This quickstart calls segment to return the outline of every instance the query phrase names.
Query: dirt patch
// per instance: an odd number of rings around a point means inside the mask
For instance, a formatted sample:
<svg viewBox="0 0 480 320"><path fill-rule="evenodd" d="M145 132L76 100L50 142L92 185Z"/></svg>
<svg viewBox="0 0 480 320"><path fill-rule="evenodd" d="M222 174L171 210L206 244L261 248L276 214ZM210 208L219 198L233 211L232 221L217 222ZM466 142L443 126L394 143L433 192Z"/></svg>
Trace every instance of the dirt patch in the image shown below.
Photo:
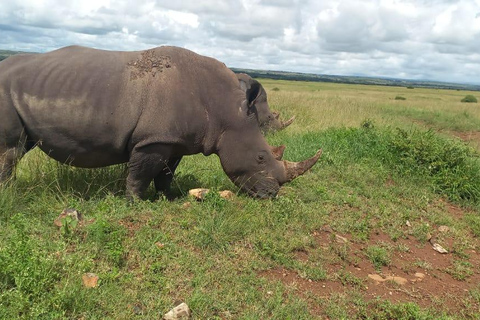
<svg viewBox="0 0 480 320"><path fill-rule="evenodd" d="M423 121L419 120L413 120L413 123L423 126L427 128L435 130L440 133L446 134L452 136L454 136L469 144L478 150L480 150L480 131L459 131L440 129Z"/></svg>
<svg viewBox="0 0 480 320"><path fill-rule="evenodd" d="M450 215L456 219L460 220L464 217L465 213L464 209L457 205L451 203L443 199L440 199L435 205L445 209Z"/></svg>
<svg viewBox="0 0 480 320"><path fill-rule="evenodd" d="M148 221L151 219L150 216L144 215L138 215L134 217L131 216L120 219L118 223L126 229L130 237L134 236L136 232L146 225L147 225Z"/></svg>
<svg viewBox="0 0 480 320"><path fill-rule="evenodd" d="M161 56L156 54L154 50L148 50L141 53L141 58L140 58L127 64L131 69L130 80L134 80L145 76L150 73L154 78L157 73L161 73L166 68L171 68L171 58L168 56Z"/></svg>
<svg viewBox="0 0 480 320"><path fill-rule="evenodd" d="M339 235L328 226L313 233L316 243L316 247L303 251L298 251L293 254L301 262L307 264L320 256L323 263L323 268L327 270L327 279L323 281L315 281L302 277L295 271L280 267L260 272L261 277L281 282L297 291L299 295L306 297L312 294L320 298L328 298L335 293L347 293L353 290L360 292L368 302L378 298L394 302L413 302L422 307L429 307L436 306L451 313L461 310L465 307L465 299L469 298L471 289L478 288L480 281L480 254L472 249L466 251L461 256L450 251L446 254L442 254L434 250L431 242L420 243L418 240L408 237L393 242L387 234L379 233L371 234L368 241L363 242L352 240L351 235ZM376 268L367 253L370 246L387 248L390 261L386 265ZM451 250L454 240L444 235L441 241L443 246ZM312 304L311 309L312 313L317 313L317 307ZM458 215L458 208L452 207L454 214Z"/></svg>
<svg viewBox="0 0 480 320"><path fill-rule="evenodd" d="M450 131L451 134L463 140L468 142L472 141L475 142L480 143L480 132L478 131L472 131L462 132L454 131Z"/></svg>

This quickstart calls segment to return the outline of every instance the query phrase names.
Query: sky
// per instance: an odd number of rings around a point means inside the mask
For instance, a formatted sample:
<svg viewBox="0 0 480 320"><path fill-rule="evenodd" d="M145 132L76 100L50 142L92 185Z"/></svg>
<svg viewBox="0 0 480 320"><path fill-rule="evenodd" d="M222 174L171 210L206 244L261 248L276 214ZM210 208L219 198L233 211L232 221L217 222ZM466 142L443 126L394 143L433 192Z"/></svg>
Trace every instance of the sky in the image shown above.
<svg viewBox="0 0 480 320"><path fill-rule="evenodd" d="M0 49L43 52L74 44L109 50L136 51L164 45L178 46L218 59L230 67L337 75L352 75L480 84L480 0L235 0L0 0Z"/></svg>

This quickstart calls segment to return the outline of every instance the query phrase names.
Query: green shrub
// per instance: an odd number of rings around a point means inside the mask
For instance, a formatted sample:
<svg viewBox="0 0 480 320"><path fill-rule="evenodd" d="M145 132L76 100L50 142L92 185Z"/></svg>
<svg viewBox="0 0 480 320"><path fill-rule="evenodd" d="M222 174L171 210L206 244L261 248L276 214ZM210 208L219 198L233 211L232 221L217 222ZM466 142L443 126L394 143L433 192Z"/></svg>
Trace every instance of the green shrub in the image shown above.
<svg viewBox="0 0 480 320"><path fill-rule="evenodd" d="M461 101L461 102L470 103L477 103L477 99L472 95L468 95L466 96Z"/></svg>
<svg viewBox="0 0 480 320"><path fill-rule="evenodd" d="M279 91L281 90L277 87L275 87L271 90L274 91Z"/></svg>
<svg viewBox="0 0 480 320"><path fill-rule="evenodd" d="M465 200L472 201L476 203L480 201L480 162L477 155L472 148L453 140L448 140L439 136L431 130L427 131L420 131L416 130L409 132L401 129L397 129L397 133L391 136L392 140L388 143L392 154L390 160L395 167L404 174L424 175L432 179L433 188L439 193L444 194L455 200Z"/></svg>
<svg viewBox="0 0 480 320"><path fill-rule="evenodd" d="M408 86L405 88L410 89L414 89L414 87L412 86Z"/></svg>
<svg viewBox="0 0 480 320"><path fill-rule="evenodd" d="M395 100L406 100L406 98L401 96L397 96L396 95Z"/></svg>

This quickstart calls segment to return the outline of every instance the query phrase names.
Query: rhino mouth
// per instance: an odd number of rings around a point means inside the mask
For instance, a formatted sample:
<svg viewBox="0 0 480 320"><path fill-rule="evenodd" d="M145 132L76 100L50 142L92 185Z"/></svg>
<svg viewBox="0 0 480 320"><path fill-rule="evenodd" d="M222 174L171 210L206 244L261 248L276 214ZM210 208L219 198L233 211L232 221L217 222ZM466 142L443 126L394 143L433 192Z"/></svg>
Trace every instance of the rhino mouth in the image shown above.
<svg viewBox="0 0 480 320"><path fill-rule="evenodd" d="M255 177L258 175L255 175L247 179L241 183L236 183L240 188L241 190L245 192L250 196L261 199L275 198L278 193L280 186L278 182L273 178L260 175L260 177ZM244 179L236 179L235 181L239 182Z"/></svg>

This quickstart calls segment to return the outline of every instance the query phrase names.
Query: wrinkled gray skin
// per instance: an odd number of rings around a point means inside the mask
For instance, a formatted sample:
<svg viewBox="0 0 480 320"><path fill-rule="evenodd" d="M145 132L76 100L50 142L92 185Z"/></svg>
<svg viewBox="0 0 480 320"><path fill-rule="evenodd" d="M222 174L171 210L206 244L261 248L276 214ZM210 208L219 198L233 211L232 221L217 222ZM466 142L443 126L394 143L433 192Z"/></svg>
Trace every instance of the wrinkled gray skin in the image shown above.
<svg viewBox="0 0 480 320"><path fill-rule="evenodd" d="M305 161L296 163L276 159L271 148L263 138L254 114L249 109L249 105L234 73L216 60L177 47L161 47L139 52L112 52L72 46L44 54L14 56L0 62L0 182L10 177L15 164L27 151L37 146L54 159L74 166L92 168L128 162L127 196L142 198L152 179L158 191L167 190L171 181L170 170L183 156L199 153L206 155L217 154L226 173L235 184L250 195L261 198L274 197L282 185L308 170L318 160L320 153Z"/></svg>
<svg viewBox="0 0 480 320"><path fill-rule="evenodd" d="M235 74L239 81L241 88L245 91L248 102L250 106L250 110L255 113L259 125L262 132L266 133L270 131L277 131L282 130L288 126L294 121L295 117L292 118L284 122L279 119L279 112L272 112L269 107L267 100L267 93L261 84L256 80L244 73Z"/></svg>
<svg viewBox="0 0 480 320"><path fill-rule="evenodd" d="M235 74L239 81L240 86L245 93L247 101L249 113L253 113L256 118L261 131L265 134L269 132L282 130L288 126L294 121L295 117L292 117L289 121L284 122L279 119L279 113L275 112L271 112L267 100L267 93L261 84L256 80L244 73ZM170 187L172 179L181 159L176 159L176 161L169 163L168 170L165 174L165 178L161 180L163 184L159 189L169 196ZM275 151L273 148L274 157L280 161L283 155L284 145L280 156L276 155Z"/></svg>

